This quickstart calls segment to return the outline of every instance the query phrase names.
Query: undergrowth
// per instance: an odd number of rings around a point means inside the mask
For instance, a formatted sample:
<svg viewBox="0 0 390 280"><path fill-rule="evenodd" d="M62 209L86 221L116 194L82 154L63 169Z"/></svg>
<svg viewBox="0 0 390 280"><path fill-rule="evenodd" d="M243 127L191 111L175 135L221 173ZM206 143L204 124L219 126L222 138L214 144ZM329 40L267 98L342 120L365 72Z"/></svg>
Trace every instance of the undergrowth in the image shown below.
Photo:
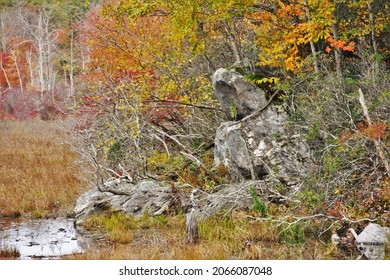
<svg viewBox="0 0 390 280"><path fill-rule="evenodd" d="M103 233L109 242L109 246L103 246L98 249L78 255L67 257L67 259L181 259L185 260L194 259L332 259L345 258L329 240L313 235L313 232L300 225L288 228L283 226L279 226L269 221L260 221L247 216L247 212L235 211L231 214L221 213L199 223L199 232L200 240L199 244L186 244L185 239L185 215L181 214L173 216L151 216L147 214L137 218L116 212L107 213L87 219L83 226L88 230Z"/></svg>

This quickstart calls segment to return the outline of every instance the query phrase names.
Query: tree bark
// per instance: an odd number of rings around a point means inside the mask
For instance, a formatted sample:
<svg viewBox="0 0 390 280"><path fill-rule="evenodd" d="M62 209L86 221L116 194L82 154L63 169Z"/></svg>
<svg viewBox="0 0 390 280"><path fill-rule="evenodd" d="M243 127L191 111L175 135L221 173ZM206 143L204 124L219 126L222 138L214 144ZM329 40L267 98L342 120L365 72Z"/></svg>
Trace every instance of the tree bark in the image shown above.
<svg viewBox="0 0 390 280"><path fill-rule="evenodd" d="M372 7L370 2L367 3L369 14L369 19L371 30L371 40L373 52L375 56L378 54L376 37L375 34L375 16L372 10ZM372 80L374 80L378 73L379 69L379 61L375 58L374 57L373 71L372 76L373 74Z"/></svg>
<svg viewBox="0 0 390 280"><path fill-rule="evenodd" d="M24 92L23 87L23 83L19 67L17 61L17 57L14 51L12 49L11 54L12 56L14 61L15 67L17 72L18 78L20 88L22 95Z"/></svg>
<svg viewBox="0 0 390 280"><path fill-rule="evenodd" d="M190 244L196 244L199 242L198 223L198 214L196 210L192 208L191 212L188 213L186 217L186 242Z"/></svg>
<svg viewBox="0 0 390 280"><path fill-rule="evenodd" d="M73 29L71 31L71 37L70 54L70 68L69 72L70 84L70 94L73 98L74 102L74 106L75 104L76 106L77 102L74 89L74 82L73 75L74 75L73 71L74 55L73 46L74 42L74 38Z"/></svg>
<svg viewBox="0 0 390 280"><path fill-rule="evenodd" d="M319 69L317 55L315 45L312 39L309 39L310 46L313 57L313 64L314 70L316 74L319 74ZM306 8L306 15L309 23L311 20L311 15L309 6L308 1L309 0L305 0L304 3L304 4Z"/></svg>
<svg viewBox="0 0 390 280"><path fill-rule="evenodd" d="M372 7L370 2L367 3L369 14L369 18L371 30L371 37L372 45L374 53L375 54L377 54L377 43L375 35L375 18L374 14L372 10Z"/></svg>
<svg viewBox="0 0 390 280"><path fill-rule="evenodd" d="M341 57L340 50L336 48L335 49L334 53L335 53L336 71L338 78L341 79L342 77L342 70ZM334 40L337 41L338 39L338 28L336 23L333 23L332 25L332 29Z"/></svg>
<svg viewBox="0 0 390 280"><path fill-rule="evenodd" d="M26 52L26 60L28 64L29 71L30 77L30 85L34 85L35 83L34 75L32 67L32 52L31 48L27 51Z"/></svg>
<svg viewBox="0 0 390 280"><path fill-rule="evenodd" d="M224 27L225 27L225 31L227 35L230 42L235 60L235 61L234 65L238 65L237 66L242 64L242 58L239 46L236 41L227 22L225 21L223 21Z"/></svg>
<svg viewBox="0 0 390 280"><path fill-rule="evenodd" d="M1 57L0 60L0 67L4 75L8 88L12 88L12 84L11 86L9 79L8 78L8 76L2 62L3 61Z"/></svg>

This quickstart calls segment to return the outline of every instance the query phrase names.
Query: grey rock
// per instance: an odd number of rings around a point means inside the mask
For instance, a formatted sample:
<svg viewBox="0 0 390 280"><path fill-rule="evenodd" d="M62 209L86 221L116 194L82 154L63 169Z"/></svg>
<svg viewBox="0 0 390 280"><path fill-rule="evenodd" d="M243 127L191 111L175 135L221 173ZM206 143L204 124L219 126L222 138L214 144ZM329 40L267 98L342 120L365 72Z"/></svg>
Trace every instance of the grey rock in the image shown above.
<svg viewBox="0 0 390 280"><path fill-rule="evenodd" d="M389 229L381 226L377 224L370 223L358 236L352 229L350 230L354 233L356 245L360 251L367 259L376 260L380 260L384 259L385 255L385 245L388 241L389 233Z"/></svg>
<svg viewBox="0 0 390 280"><path fill-rule="evenodd" d="M217 130L215 138L215 143L214 158L216 167L222 164L229 170L231 177L239 182L243 180L260 180L271 178L276 182L295 190L302 178L306 176L309 169L313 167L313 163L308 145L302 138L299 128L287 123L287 114L278 112L276 108L271 104L264 108L264 101L259 101L253 108L263 109L243 118L238 121L230 121L222 123ZM240 92L242 88L250 88L251 96L261 96L265 95L261 91L239 77L239 74L223 69L218 71L213 77L215 79L224 79L223 81L219 80L212 80L217 96L225 95L229 92L222 86L222 93L219 84L226 84L233 88L237 85L237 82L228 82L228 78L240 81L239 86L236 90L231 89L230 92ZM220 99L222 108L224 108L225 99L229 99L228 96ZM252 99L240 100L244 104L249 104Z"/></svg>
<svg viewBox="0 0 390 280"><path fill-rule="evenodd" d="M208 217L212 216L221 211L230 212L234 209L246 210L251 208L253 205L253 201L250 189L257 189L260 183L249 180L241 183L235 184L231 184L217 191L210 194L202 193L197 196L196 208L199 214L200 219L205 219Z"/></svg>
<svg viewBox="0 0 390 280"><path fill-rule="evenodd" d="M255 86L245 80L243 76L234 71L221 68L214 73L212 78L213 82L213 88L216 96L220 103L221 108L229 120L239 120L264 106L267 102L265 97L265 93L260 90ZM233 105L236 111L236 116L231 116L231 109Z"/></svg>
<svg viewBox="0 0 390 280"><path fill-rule="evenodd" d="M147 212L153 215L163 214L166 210L174 204L174 198L172 194L171 188L160 183L152 181L142 181L135 183L131 183L125 180L112 180L114 181L107 182L102 186L95 186L78 198L74 211L76 214L76 224L82 223L83 219L94 214L98 214L107 210L120 211L132 214L136 216L141 215Z"/></svg>

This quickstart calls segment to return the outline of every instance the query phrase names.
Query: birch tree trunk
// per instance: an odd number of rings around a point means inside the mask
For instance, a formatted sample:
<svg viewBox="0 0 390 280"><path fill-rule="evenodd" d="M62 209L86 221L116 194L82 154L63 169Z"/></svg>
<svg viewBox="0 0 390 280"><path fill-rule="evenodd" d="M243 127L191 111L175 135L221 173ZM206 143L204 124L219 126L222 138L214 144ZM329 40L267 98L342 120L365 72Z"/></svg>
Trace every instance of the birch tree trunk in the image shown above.
<svg viewBox="0 0 390 280"><path fill-rule="evenodd" d="M41 94L42 99L43 97L43 92L45 91L46 87L44 73L44 52L43 31L43 17L42 12L40 12L38 20L37 33L35 34L33 33L34 38L35 36L37 46L38 58L38 71L39 83Z"/></svg>
<svg viewBox="0 0 390 280"><path fill-rule="evenodd" d="M12 88L12 85L11 85L6 71L3 65L3 61L0 57L0 67L2 71L5 78L6 82L8 86L8 88Z"/></svg>
<svg viewBox="0 0 390 280"><path fill-rule="evenodd" d="M70 86L70 96L72 96L74 101L75 106L77 102L76 99L74 89L73 69L74 57L73 45L74 43L74 36L73 29L72 29L71 33L71 37L70 54L70 68L69 72Z"/></svg>
<svg viewBox="0 0 390 280"><path fill-rule="evenodd" d="M17 72L18 78L20 89L22 94L24 94L23 85L23 83L20 70L17 62L17 57L14 51L12 49L11 54L14 61L15 67Z"/></svg>
<svg viewBox="0 0 390 280"><path fill-rule="evenodd" d="M54 89L56 74L53 63L56 36L53 36L53 33L50 29L50 14L41 9L38 15L36 24L27 21L24 14L20 14L19 18L33 39L33 45L36 51L36 56L33 58L36 62L36 69L32 69L34 64L32 54L28 57L27 57L30 69L30 77L33 84L37 79L37 85L41 94L42 99L45 92ZM37 74L35 79L31 73L35 71Z"/></svg>
<svg viewBox="0 0 390 280"><path fill-rule="evenodd" d="M3 11L1 14L0 12L0 30L2 35L0 37L1 50L2 52L6 52L7 48L7 40L5 24L5 16Z"/></svg>
<svg viewBox="0 0 390 280"><path fill-rule="evenodd" d="M35 85L35 81L32 62L32 50L30 49L25 53L27 64L28 64L30 79L30 85Z"/></svg>

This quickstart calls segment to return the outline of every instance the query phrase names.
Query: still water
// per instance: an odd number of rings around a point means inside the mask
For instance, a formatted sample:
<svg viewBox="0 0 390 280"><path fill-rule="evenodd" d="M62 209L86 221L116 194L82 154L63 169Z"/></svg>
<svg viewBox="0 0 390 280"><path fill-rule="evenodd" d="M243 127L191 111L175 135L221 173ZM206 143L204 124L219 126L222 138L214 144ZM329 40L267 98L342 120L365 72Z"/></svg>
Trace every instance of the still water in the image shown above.
<svg viewBox="0 0 390 280"><path fill-rule="evenodd" d="M74 219L60 218L55 219L35 220L20 221L0 219L0 249L7 249L16 248L20 253L20 259L59 259L65 255L81 253L87 250L91 246L92 238L84 235L74 227Z"/></svg>

